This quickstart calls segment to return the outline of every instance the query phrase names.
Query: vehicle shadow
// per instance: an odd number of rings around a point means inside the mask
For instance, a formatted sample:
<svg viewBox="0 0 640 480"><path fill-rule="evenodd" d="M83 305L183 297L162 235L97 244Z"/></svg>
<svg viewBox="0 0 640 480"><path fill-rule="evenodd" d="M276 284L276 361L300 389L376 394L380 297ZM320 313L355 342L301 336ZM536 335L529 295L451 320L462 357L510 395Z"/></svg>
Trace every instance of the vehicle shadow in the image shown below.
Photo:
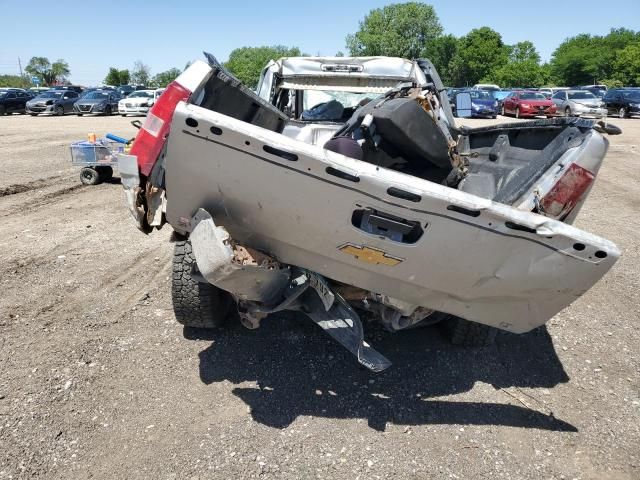
<svg viewBox="0 0 640 480"><path fill-rule="evenodd" d="M104 183L106 183L116 185L121 185L121 178L119 177L112 177L109 179L104 181Z"/></svg>
<svg viewBox="0 0 640 480"><path fill-rule="evenodd" d="M576 432L576 427L555 417L533 396L520 391L504 391L504 403L474 402L432 398L458 394L471 390L476 382L485 382L498 391L510 387L549 388L568 380L545 327L521 336L501 336L495 346L479 349L460 348L450 345L434 326L391 334L368 324L368 341L392 361L394 365L380 375L372 373L360 366L354 357L309 321L293 312L265 318L260 329L251 332L238 325L215 332L184 328L185 338L211 339L214 343L200 353L200 376L205 385L226 380L236 384L255 381L256 387L238 386L232 392L249 406L254 420L274 428L285 428L301 415L321 416L331 418L363 418L373 429L384 431L388 423L403 425L436 424L497 425Z"/></svg>

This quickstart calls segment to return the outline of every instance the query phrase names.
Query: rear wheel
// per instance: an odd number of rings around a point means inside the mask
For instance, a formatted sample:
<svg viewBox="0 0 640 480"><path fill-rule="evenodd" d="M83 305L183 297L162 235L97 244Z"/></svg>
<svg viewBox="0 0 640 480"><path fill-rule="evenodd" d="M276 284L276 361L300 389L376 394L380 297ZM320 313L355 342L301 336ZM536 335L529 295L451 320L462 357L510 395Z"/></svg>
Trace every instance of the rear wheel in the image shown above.
<svg viewBox="0 0 640 480"><path fill-rule="evenodd" d="M6 113L6 107L4 105L0 105L0 116L4 116Z"/></svg>
<svg viewBox="0 0 640 480"><path fill-rule="evenodd" d="M565 115L566 117L570 117L572 115L570 107L566 107L565 110Z"/></svg>
<svg viewBox="0 0 640 480"><path fill-rule="evenodd" d="M99 172L95 169L90 167L83 167L80 172L80 179L82 184L87 185L96 185L101 181Z"/></svg>
<svg viewBox="0 0 640 480"><path fill-rule="evenodd" d="M197 266L189 239L175 242L173 261L172 296L174 311L177 321L187 327L211 329L222 326L228 315L233 300L230 294L208 283L202 283L193 277L197 270Z"/></svg>
<svg viewBox="0 0 640 480"><path fill-rule="evenodd" d="M625 118L627 116L627 112L625 108L626 107L621 107L618 112L619 119L620 118Z"/></svg>
<svg viewBox="0 0 640 480"><path fill-rule="evenodd" d="M441 328L452 344L473 347L479 347L492 345L495 341L498 329L482 324L470 321L454 316L450 316L439 324Z"/></svg>

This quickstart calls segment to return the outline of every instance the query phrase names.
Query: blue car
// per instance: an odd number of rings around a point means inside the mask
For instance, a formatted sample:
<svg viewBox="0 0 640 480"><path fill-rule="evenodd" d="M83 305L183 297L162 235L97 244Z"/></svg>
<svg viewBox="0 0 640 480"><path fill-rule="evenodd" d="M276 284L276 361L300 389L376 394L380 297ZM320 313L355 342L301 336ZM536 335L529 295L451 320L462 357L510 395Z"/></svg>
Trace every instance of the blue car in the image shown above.
<svg viewBox="0 0 640 480"><path fill-rule="evenodd" d="M474 89L468 89L456 93L456 97L460 93L469 93L471 97L471 102L472 106L471 115L472 118L496 118L498 113L498 102L494 97L492 92ZM454 116L458 116L455 108L455 97L452 103L452 108Z"/></svg>
<svg viewBox="0 0 640 480"><path fill-rule="evenodd" d="M472 112L472 118L496 118L498 113L498 103L494 97L493 92L482 90L471 90L467 91L471 94Z"/></svg>

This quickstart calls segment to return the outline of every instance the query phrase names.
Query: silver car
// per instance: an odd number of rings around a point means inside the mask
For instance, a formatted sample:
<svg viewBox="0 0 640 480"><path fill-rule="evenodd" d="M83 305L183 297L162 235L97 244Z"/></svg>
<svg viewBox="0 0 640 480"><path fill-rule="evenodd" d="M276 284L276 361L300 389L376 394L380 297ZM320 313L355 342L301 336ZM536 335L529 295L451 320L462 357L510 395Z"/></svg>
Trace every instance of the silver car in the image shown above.
<svg viewBox="0 0 640 480"><path fill-rule="evenodd" d="M607 112L604 103L591 92L584 90L568 90L556 92L551 98L556 106L559 115L570 116L584 116L605 117Z"/></svg>

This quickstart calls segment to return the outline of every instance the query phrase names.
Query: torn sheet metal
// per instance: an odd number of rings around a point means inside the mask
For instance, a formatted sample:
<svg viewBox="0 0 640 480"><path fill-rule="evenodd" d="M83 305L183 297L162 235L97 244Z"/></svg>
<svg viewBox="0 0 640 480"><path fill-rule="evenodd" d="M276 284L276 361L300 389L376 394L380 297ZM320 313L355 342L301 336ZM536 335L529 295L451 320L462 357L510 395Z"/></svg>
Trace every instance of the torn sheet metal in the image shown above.
<svg viewBox="0 0 640 480"><path fill-rule="evenodd" d="M143 190L140 184L140 179L137 161L137 157L132 155L117 154L118 168L125 196L125 202L138 228L145 233L149 233L150 229L146 221L143 194Z"/></svg>
<svg viewBox="0 0 640 480"><path fill-rule="evenodd" d="M272 302L288 283L289 277L289 269L280 267L278 263L265 255L254 251L252 255L248 249L234 244L225 228L216 226L211 216L204 209L199 209L193 219L194 228L190 236L192 246L198 268L203 277L210 283L233 294L237 299L245 301L254 301L268 303Z"/></svg>

